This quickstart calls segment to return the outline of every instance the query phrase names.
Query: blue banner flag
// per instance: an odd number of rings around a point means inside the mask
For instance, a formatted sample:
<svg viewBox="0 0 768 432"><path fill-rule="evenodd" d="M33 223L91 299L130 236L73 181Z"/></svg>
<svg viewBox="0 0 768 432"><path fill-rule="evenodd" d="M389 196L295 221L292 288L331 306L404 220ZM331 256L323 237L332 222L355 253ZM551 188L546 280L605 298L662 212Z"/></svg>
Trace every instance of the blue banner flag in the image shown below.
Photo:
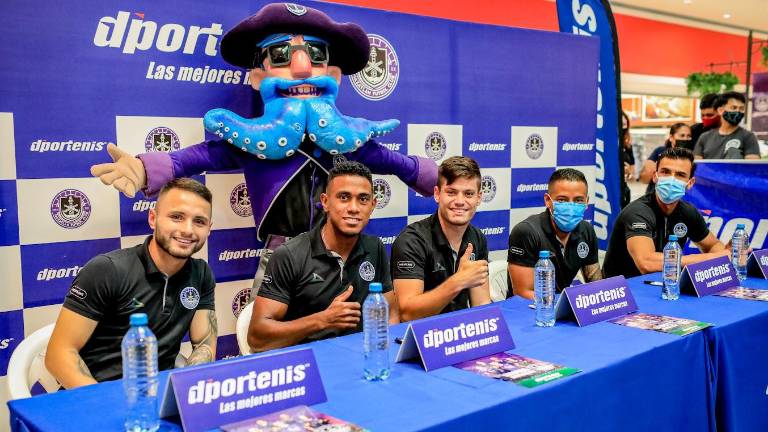
<svg viewBox="0 0 768 432"><path fill-rule="evenodd" d="M619 161L620 102L620 67L615 24L608 0L557 0L558 19L560 31L575 34L599 37L600 43L596 129L596 172L594 212L594 227L601 249L607 249L608 236L612 230L614 222L620 211L621 188L623 179L623 168Z"/></svg>

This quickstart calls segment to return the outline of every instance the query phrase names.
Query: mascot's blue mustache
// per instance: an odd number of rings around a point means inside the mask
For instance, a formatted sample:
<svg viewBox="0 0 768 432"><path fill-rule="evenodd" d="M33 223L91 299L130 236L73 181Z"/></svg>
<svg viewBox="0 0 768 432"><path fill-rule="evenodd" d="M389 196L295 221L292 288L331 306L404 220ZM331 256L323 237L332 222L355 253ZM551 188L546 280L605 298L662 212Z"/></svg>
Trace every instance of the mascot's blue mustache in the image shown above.
<svg viewBox="0 0 768 432"><path fill-rule="evenodd" d="M287 80L273 77L264 79L261 84L260 91L264 104L264 115L260 118L246 119L225 109L213 109L204 115L205 129L241 149L263 159L275 160L292 156L303 140L305 135L319 147L331 154L352 152L374 136L381 136L394 130L399 124L399 120L372 121L343 115L334 104L339 91L336 80L328 76L319 76L301 80ZM293 97L302 95L315 96L304 99Z"/></svg>

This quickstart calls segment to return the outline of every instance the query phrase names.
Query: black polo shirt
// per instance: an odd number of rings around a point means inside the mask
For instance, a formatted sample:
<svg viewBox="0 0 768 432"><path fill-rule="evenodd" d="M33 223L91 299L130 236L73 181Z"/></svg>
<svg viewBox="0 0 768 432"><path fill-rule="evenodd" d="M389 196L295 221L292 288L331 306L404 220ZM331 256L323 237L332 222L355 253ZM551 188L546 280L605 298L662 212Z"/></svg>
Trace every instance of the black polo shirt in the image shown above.
<svg viewBox="0 0 768 432"><path fill-rule="evenodd" d="M541 213L530 216L516 225L510 233L509 239L508 262L526 267L534 267L539 258L539 251L548 250L555 268L557 292L569 287L579 270L586 266L598 263L598 244L596 235L592 226L586 221L581 221L570 234L565 246L557 239L549 210L545 210Z"/></svg>
<svg viewBox="0 0 768 432"><path fill-rule="evenodd" d="M661 252L668 241L668 236L674 234L678 236L678 242L683 248L689 238L694 242L700 242L708 235L709 230L704 219L699 212L693 205L681 200L671 214L667 216L663 213L657 202L655 192L641 197L631 203L621 211L614 225L604 263L604 273L606 277L623 275L627 278L637 276L641 274L629 253L627 247L627 239L636 236L644 236L653 239L656 252Z"/></svg>
<svg viewBox="0 0 768 432"><path fill-rule="evenodd" d="M484 234L477 228L470 224L463 235L458 255L451 247L442 230L437 213L429 217L409 225L399 234L392 247L392 262L391 266L393 279L418 279L424 281L424 292L434 289L455 273L458 268L459 257L463 256L468 243L473 243L475 260L488 260L487 240ZM462 290L440 313L444 313L469 308L471 304L468 290Z"/></svg>
<svg viewBox="0 0 768 432"><path fill-rule="evenodd" d="M269 260L258 296L284 303L288 308L283 321L292 321L325 310L338 295L352 285L354 293L345 301L363 303L369 292L368 287L371 282L381 282L384 292L392 291L392 284L389 272L389 265L385 247L379 238L361 234L346 261L342 261L338 255L326 249L321 237L322 226L318 226L307 232L303 233L291 239L276 249ZM356 329L343 332L332 329L323 330L307 338L304 342L327 338L360 331L362 331L362 318Z"/></svg>
<svg viewBox="0 0 768 432"><path fill-rule="evenodd" d="M150 235L142 245L98 255L89 261L78 274L65 298L63 307L90 319L98 322L94 332L80 351L80 355L97 381L117 379L122 377L121 341L130 327L129 316L134 313L147 313L150 328L158 340L158 357L160 370L171 369L179 352L182 339L187 332L194 314L198 310L215 310L214 295L215 282L211 270L204 260L190 258L181 270L169 278L158 269L149 254L148 247Z"/></svg>

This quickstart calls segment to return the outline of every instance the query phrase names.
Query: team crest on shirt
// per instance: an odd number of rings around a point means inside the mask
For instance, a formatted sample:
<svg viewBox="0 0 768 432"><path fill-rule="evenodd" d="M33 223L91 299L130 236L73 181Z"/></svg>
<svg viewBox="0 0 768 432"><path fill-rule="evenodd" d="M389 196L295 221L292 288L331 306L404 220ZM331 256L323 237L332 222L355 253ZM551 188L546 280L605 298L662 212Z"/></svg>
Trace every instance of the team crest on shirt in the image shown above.
<svg viewBox="0 0 768 432"><path fill-rule="evenodd" d="M145 139L145 151L150 152L161 152L170 153L168 152L179 150L181 146L179 137L172 129L165 127L156 127L149 132Z"/></svg>
<svg viewBox="0 0 768 432"><path fill-rule="evenodd" d="M53 220L61 227L69 229L75 229L85 224L91 213L91 203L87 196L81 191L74 189L65 189L58 193L53 199L51 203L50 210Z"/></svg>
<svg viewBox="0 0 768 432"><path fill-rule="evenodd" d="M589 253L589 246L584 242L580 242L577 247L577 255L582 259L586 258Z"/></svg>
<svg viewBox="0 0 768 432"><path fill-rule="evenodd" d="M673 229L674 234L679 237L684 237L687 233L687 227L684 223L680 222L675 225Z"/></svg>
<svg viewBox="0 0 768 432"><path fill-rule="evenodd" d="M235 294L231 306L234 315L237 319L244 308L248 303L250 298L251 288L244 288Z"/></svg>
<svg viewBox="0 0 768 432"><path fill-rule="evenodd" d="M196 308L199 303L200 299L200 295L197 289L190 286L183 289L180 294L180 301L184 307L191 310Z"/></svg>
<svg viewBox="0 0 768 432"><path fill-rule="evenodd" d="M368 282L374 281L375 273L375 267L368 261L364 261L360 266L359 270L359 274L362 279Z"/></svg>

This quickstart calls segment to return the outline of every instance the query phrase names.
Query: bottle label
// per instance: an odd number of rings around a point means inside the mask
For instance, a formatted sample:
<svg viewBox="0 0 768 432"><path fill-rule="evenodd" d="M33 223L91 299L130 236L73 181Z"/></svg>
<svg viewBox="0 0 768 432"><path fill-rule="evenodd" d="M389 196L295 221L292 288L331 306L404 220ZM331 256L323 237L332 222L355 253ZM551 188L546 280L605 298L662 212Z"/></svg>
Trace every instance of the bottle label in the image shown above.
<svg viewBox="0 0 768 432"><path fill-rule="evenodd" d="M692 294L701 297L735 287L739 285L738 277L728 257L723 256L697 263L687 265L681 274L680 285L681 293Z"/></svg>
<svg viewBox="0 0 768 432"><path fill-rule="evenodd" d="M429 371L512 349L515 347L508 327L498 305L488 307L480 307L414 321L409 324L396 358L396 363L419 357L425 369Z"/></svg>
<svg viewBox="0 0 768 432"><path fill-rule="evenodd" d="M562 320L574 317L580 327L618 317L637 311L637 305L625 278L621 275L610 278L566 288L558 301L556 308L556 318Z"/></svg>

